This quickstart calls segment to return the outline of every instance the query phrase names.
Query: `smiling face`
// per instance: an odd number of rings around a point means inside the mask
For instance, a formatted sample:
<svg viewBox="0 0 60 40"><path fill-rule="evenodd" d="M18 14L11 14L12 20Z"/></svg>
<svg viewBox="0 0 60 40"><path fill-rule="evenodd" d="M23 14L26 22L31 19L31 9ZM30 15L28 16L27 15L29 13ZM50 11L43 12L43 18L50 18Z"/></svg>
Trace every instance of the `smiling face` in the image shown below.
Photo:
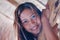
<svg viewBox="0 0 60 40"><path fill-rule="evenodd" d="M23 26L25 29L26 30L31 33L36 35L37 34L40 32L41 25L41 21L40 18L36 12L29 9L24 9L21 14L20 17L20 18L22 22Z"/></svg>

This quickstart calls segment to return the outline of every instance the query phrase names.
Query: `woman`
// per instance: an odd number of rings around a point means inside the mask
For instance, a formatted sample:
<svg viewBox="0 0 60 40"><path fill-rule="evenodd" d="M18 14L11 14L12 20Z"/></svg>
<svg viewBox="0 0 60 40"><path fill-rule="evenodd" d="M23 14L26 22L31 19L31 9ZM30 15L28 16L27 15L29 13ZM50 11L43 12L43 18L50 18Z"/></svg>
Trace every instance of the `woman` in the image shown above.
<svg viewBox="0 0 60 40"><path fill-rule="evenodd" d="M18 29L17 28L18 34L19 39L17 40L58 40L58 38L53 31L50 25L49 26L49 22L47 18L44 14L45 13L41 13L41 12L34 4L28 2L24 3L18 6L16 10L15 11L15 17L14 24Z"/></svg>

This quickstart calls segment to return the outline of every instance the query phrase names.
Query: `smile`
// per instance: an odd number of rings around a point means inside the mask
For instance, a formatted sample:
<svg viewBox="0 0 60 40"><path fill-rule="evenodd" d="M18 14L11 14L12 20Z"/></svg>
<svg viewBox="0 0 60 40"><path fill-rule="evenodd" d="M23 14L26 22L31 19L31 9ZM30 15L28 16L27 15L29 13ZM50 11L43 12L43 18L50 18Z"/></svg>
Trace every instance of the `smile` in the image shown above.
<svg viewBox="0 0 60 40"><path fill-rule="evenodd" d="M31 28L32 32L33 31L37 30L39 26L37 25Z"/></svg>

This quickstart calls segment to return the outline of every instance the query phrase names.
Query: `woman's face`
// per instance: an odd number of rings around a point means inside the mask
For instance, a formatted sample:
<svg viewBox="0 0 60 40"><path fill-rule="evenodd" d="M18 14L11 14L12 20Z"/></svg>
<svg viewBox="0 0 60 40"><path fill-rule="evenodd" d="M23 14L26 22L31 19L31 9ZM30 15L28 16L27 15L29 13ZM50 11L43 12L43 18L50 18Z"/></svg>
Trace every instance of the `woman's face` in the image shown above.
<svg viewBox="0 0 60 40"><path fill-rule="evenodd" d="M31 33L34 34L38 34L40 31L41 26L41 22L40 18L36 12L29 9L25 9L21 14L20 16L23 26L25 29L26 30Z"/></svg>

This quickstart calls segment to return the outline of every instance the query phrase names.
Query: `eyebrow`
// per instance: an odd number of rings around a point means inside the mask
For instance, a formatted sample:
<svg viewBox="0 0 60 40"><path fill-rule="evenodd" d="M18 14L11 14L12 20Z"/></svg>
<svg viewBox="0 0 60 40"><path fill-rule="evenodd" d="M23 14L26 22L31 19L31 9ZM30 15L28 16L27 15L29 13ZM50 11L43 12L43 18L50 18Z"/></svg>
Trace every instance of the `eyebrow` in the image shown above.
<svg viewBox="0 0 60 40"><path fill-rule="evenodd" d="M36 15L35 12L32 12L31 16L29 16L30 18L33 14ZM25 20L27 19L23 19L22 21Z"/></svg>
<svg viewBox="0 0 60 40"><path fill-rule="evenodd" d="M31 17L33 15L38 15L34 13L29 17Z"/></svg>
<svg viewBox="0 0 60 40"><path fill-rule="evenodd" d="M21 21L23 22L24 20L28 20L26 19L22 19ZM32 15L28 17L30 17L34 14L35 16L34 12L33 14L30 14Z"/></svg>
<svg viewBox="0 0 60 40"><path fill-rule="evenodd" d="M35 13L31 14L30 18L33 14L34 14Z"/></svg>

